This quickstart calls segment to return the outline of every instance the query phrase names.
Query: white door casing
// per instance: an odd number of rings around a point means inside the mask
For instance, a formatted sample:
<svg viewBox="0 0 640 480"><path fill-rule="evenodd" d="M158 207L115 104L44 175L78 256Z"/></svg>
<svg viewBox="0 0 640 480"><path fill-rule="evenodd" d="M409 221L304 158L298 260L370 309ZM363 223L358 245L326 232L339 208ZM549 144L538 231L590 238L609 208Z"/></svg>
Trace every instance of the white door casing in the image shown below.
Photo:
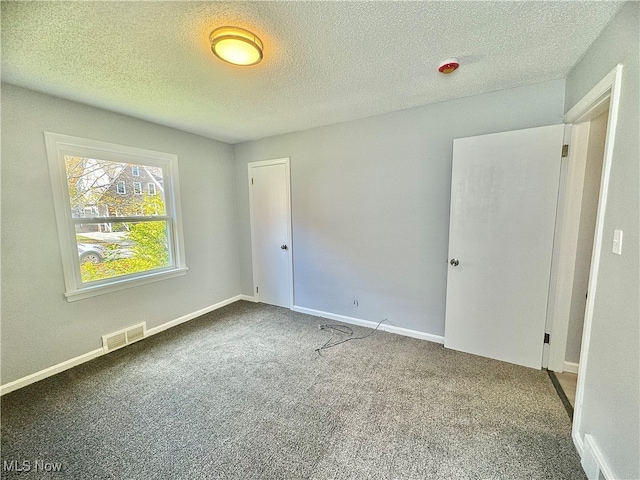
<svg viewBox="0 0 640 480"><path fill-rule="evenodd" d="M449 260L458 259L458 266L448 265L445 334L445 347L534 368L541 368L560 170L564 125L548 126L454 140L449 247Z"/></svg>
<svg viewBox="0 0 640 480"><path fill-rule="evenodd" d="M580 125L591 120L608 108L609 112L605 142L605 147L596 221L596 226L588 286L589 292L585 313L572 428L572 437L578 452L582 457L587 435L583 423L585 392L585 379L588 369L598 369L590 365L591 330L592 331L595 300L597 294L599 271L604 239L604 215L607 205L612 165L614 161L613 156L621 97L623 64L619 64L596 85L566 113L563 120L568 124ZM558 345L555 349L552 341L551 359L556 356L558 365L564 358L564 345ZM566 330L568 326L568 317L553 318L553 329ZM558 282L558 296L562 297L571 294L566 288L561 288L564 283ZM564 284L568 284L572 271L568 269L559 273L559 278L566 277ZM614 478L613 472L605 471L605 478ZM561 257L560 262L571 262L571 257ZM570 233L565 235L572 243L574 239ZM599 462L602 469L607 468L605 463Z"/></svg>
<svg viewBox="0 0 640 480"><path fill-rule="evenodd" d="M248 174L250 198L250 208L254 294L256 301L289 308L293 305L293 291L291 215L289 158L248 163Z"/></svg>

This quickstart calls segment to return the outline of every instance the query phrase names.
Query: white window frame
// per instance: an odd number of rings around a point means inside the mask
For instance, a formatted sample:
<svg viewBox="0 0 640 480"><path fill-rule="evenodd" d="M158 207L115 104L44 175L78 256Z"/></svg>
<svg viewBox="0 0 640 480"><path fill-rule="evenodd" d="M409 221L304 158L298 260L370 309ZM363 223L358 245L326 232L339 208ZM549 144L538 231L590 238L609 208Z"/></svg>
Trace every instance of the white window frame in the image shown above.
<svg viewBox="0 0 640 480"><path fill-rule="evenodd" d="M156 185L153 183L148 183L148 194L151 195L156 195ZM153 188L153 193L152 191Z"/></svg>
<svg viewBox="0 0 640 480"><path fill-rule="evenodd" d="M65 298L70 302L183 275L187 272L184 247L178 172L178 159L176 155L49 132L44 132L51 180L65 284ZM154 219L166 221L169 246L170 265L164 268L92 282L82 282L76 240L76 223L84 223L79 219L72 218L64 159L67 155L133 164L148 165L163 168L164 194L166 215L154 217ZM141 221L135 217L127 218L119 217L117 221Z"/></svg>
<svg viewBox="0 0 640 480"><path fill-rule="evenodd" d="M132 176L140 176L139 167L140 166L132 166Z"/></svg>
<svg viewBox="0 0 640 480"><path fill-rule="evenodd" d="M121 181L118 181L116 185L116 190L117 194L124 195L126 195L126 186L125 181ZM122 189L120 188L122 185Z"/></svg>
<svg viewBox="0 0 640 480"><path fill-rule="evenodd" d="M136 195L143 195L142 184L141 182L133 182L133 193ZM136 188L137 185L137 190Z"/></svg>

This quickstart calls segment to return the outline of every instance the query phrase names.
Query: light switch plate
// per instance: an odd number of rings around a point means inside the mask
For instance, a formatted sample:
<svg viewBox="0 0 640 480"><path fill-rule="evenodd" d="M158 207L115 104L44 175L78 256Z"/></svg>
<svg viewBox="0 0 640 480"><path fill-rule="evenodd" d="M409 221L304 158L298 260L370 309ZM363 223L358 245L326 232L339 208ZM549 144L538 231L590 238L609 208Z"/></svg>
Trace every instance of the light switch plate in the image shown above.
<svg viewBox="0 0 640 480"><path fill-rule="evenodd" d="M614 230L613 243L612 251L614 254L621 255L622 249L623 231L621 230Z"/></svg>

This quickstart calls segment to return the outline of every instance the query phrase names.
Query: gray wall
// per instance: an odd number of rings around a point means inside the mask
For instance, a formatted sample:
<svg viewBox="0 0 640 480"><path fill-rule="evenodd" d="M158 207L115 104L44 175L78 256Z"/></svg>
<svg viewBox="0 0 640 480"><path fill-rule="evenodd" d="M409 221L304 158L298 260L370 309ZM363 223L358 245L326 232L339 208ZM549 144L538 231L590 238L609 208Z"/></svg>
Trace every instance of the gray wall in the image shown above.
<svg viewBox="0 0 640 480"><path fill-rule="evenodd" d="M640 3L633 2L625 5L570 73L567 80L565 108L569 109L619 63L624 63L621 99L610 184L609 196L605 211L604 234L587 366L583 380L585 394L579 434L592 434L617 479L640 478L640 420L639 416L640 374L639 294L640 286L639 231L639 157L639 105L639 17ZM623 255L619 256L611 253L614 228L624 230Z"/></svg>
<svg viewBox="0 0 640 480"><path fill-rule="evenodd" d="M252 277L247 172L247 162L284 157L291 157L295 305L373 321L387 318L394 325L436 335L443 335L447 263L452 145L453 138L561 123L565 82L561 80L425 106L310 130L235 145L242 289L243 294L252 295ZM353 308L353 299L359 299L359 307Z"/></svg>
<svg viewBox="0 0 640 480"><path fill-rule="evenodd" d="M2 261L2 385L9 382L101 347L101 335L146 320L148 329L237 295L240 289L239 281L234 172L231 146L216 141L8 85L2 83L2 243L1 247ZM191 269L187 275L117 292L68 303L63 296L64 284L43 130L178 154L187 266Z"/></svg>

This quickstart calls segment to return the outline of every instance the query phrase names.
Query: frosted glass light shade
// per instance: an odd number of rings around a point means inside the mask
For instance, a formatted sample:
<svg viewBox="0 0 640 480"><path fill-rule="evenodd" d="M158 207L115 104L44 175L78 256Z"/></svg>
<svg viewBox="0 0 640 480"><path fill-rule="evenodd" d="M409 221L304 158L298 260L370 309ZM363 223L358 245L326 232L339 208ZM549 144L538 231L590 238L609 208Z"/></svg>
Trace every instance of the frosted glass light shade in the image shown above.
<svg viewBox="0 0 640 480"><path fill-rule="evenodd" d="M247 66L259 63L263 57L263 45L260 39L252 33L246 30L236 27L221 27L212 31L210 35L211 48L213 53L222 60L235 65Z"/></svg>

